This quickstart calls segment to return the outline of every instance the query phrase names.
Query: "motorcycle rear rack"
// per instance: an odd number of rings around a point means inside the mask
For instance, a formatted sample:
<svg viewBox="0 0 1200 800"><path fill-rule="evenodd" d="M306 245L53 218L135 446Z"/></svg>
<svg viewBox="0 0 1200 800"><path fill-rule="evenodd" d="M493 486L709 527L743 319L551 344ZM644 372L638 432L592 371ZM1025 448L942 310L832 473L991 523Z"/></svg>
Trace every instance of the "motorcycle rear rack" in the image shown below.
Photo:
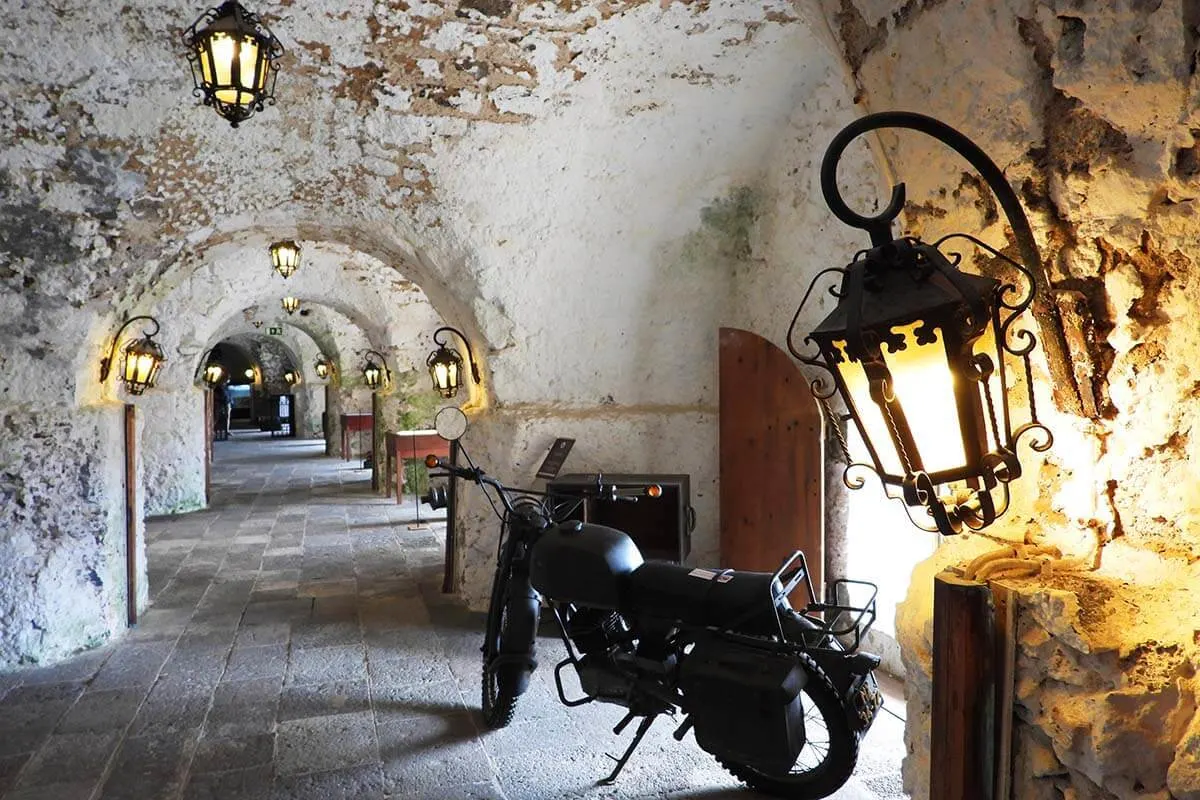
<svg viewBox="0 0 1200 800"><path fill-rule="evenodd" d="M811 630L819 644L809 645L807 649L836 650L842 652L856 651L876 619L877 586L871 582L838 578L827 585L827 602L818 602L804 553L797 549L771 577L782 585L782 591L772 596L781 639L787 640L779 614L779 600L791 594L803 580L810 601L800 612L815 627ZM870 593L865 605L857 606L837 602L838 598L849 595L849 589L854 586L869 587Z"/></svg>

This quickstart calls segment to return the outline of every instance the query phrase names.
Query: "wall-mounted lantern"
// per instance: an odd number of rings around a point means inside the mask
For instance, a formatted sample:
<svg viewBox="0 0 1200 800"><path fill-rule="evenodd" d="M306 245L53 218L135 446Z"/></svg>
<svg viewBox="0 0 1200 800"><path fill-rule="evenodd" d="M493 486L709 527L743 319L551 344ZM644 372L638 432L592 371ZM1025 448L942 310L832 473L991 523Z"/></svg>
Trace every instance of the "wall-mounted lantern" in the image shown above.
<svg viewBox="0 0 1200 800"><path fill-rule="evenodd" d="M462 373L463 359L455 349L446 345L439 337L444 333L454 333L462 340L467 351L472 377L475 384L480 383L480 374L468 341L462 333L453 327L445 326L436 330L433 336L434 341L439 347L428 356L427 364L433 383L434 388L443 398L453 398L457 393L462 383Z"/></svg>
<svg viewBox="0 0 1200 800"><path fill-rule="evenodd" d="M194 381L202 380L209 386L214 386L222 381L225 376L225 369L219 362L223 355L219 344L205 351L198 361L197 371L194 375Z"/></svg>
<svg viewBox="0 0 1200 800"><path fill-rule="evenodd" d="M204 382L211 386L214 386L220 383L224 377L225 371L221 364L211 363L204 368Z"/></svg>
<svg viewBox="0 0 1200 800"><path fill-rule="evenodd" d="M864 485L851 471L863 467L879 476L889 496L902 499L908 507L924 507L932 521L913 519L919 527L948 534L985 528L1009 507L1008 484L1022 474L1016 453L1018 440L1031 433L1030 446L1041 453L1052 445L1052 435L1037 419L1031 380L1030 354L1037 342L1031 331L1013 325L1030 304L1037 289L1034 274L1040 258L1022 207L1000 170L972 141L942 122L914 113L886 112L857 119L834 138L823 159L821 177L825 202L839 219L870 234L872 245L844 268L826 268L813 279L788 332L788 347L798 359L826 371L831 380L816 379L811 387L838 434L848 465L843 479L851 489ZM880 128L905 128L922 132L946 144L978 170L997 197L1016 236L1024 266L968 234L952 234L930 244L911 237L892 238L891 225L905 205L904 184L894 187L888 208L873 218L849 210L838 190L836 180L839 157L854 138ZM820 357L802 355L792 344L799 314L820 279L834 273L841 276L840 288L829 290L838 300L836 307L804 340L816 345ZM957 238L987 251L1011 275L1020 277L1023 287L958 270L961 254L942 252L942 244ZM853 423L865 444L871 463L854 462L840 428L843 422ZM1014 387L1023 378L1030 420L1014 429L1012 405ZM837 395L846 412L835 413L830 402Z"/></svg>
<svg viewBox="0 0 1200 800"><path fill-rule="evenodd" d="M286 296L281 301L281 305L284 311L289 315L293 315L300 306L300 301L298 298L291 296Z"/></svg>
<svg viewBox="0 0 1200 800"><path fill-rule="evenodd" d="M253 382L256 380L257 374L256 370L253 368L249 368L244 371L244 375L249 381Z"/></svg>
<svg viewBox="0 0 1200 800"><path fill-rule="evenodd" d="M275 270L285 279L290 277L299 268L301 255L301 246L293 240L283 240L271 244L269 248L270 259Z"/></svg>
<svg viewBox="0 0 1200 800"><path fill-rule="evenodd" d="M229 121L234 128L258 111L262 111L266 103L275 104L274 92L280 57L285 53L281 43L258 17L233 0L229 0L218 7L207 10L184 32L183 38L194 83L194 94L206 105L213 106L219 115Z"/></svg>
<svg viewBox="0 0 1200 800"><path fill-rule="evenodd" d="M390 370L387 366L385 357L376 351L367 349L365 362L362 371L366 385L373 390L386 386L390 381ZM374 361L371 356L378 356L379 362Z"/></svg>
<svg viewBox="0 0 1200 800"><path fill-rule="evenodd" d="M299 372L294 370L284 371L283 378L288 385L293 387L301 383L302 378Z"/></svg>
<svg viewBox="0 0 1200 800"><path fill-rule="evenodd" d="M333 373L333 364L326 356L320 355L317 359L314 365L314 369L318 377L323 380L327 379Z"/></svg>
<svg viewBox="0 0 1200 800"><path fill-rule="evenodd" d="M152 316L134 316L121 325L111 344L109 354L101 360L100 371L100 382L104 382L110 373L121 335L129 325L138 320L148 320L153 326L153 330L144 330L142 338L130 340L121 350L123 357L121 378L128 393L134 395L141 395L146 388L154 387L160 368L166 359L162 349L152 337L160 331L159 323Z"/></svg>

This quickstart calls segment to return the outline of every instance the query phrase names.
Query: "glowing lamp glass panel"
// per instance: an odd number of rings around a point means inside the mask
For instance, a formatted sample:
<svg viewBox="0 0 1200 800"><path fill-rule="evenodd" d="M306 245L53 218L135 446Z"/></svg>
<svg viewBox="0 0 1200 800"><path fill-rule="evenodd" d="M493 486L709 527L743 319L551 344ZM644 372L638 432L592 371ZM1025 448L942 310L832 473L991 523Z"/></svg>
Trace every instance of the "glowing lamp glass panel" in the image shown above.
<svg viewBox="0 0 1200 800"><path fill-rule="evenodd" d="M373 362L368 362L363 371L364 379L368 387L372 389L376 389L380 386L382 374L382 368Z"/></svg>
<svg viewBox="0 0 1200 800"><path fill-rule="evenodd" d="M272 244L269 251L273 267L285 279L290 277L298 269L300 262L300 247L294 242L289 240L277 242Z"/></svg>
<svg viewBox="0 0 1200 800"><path fill-rule="evenodd" d="M205 368L204 377L205 382L211 385L219 383L224 375L224 370L222 366L218 364L210 364Z"/></svg>
<svg viewBox="0 0 1200 800"><path fill-rule="evenodd" d="M286 313L290 315L294 314L300 306L300 302L298 298L288 296L282 299L281 302L281 306Z"/></svg>
<svg viewBox="0 0 1200 800"><path fill-rule="evenodd" d="M448 399L455 397L462 384L462 358L455 350L441 346L437 351L431 354L427 362L434 388L441 396Z"/></svg>
<svg viewBox="0 0 1200 800"><path fill-rule="evenodd" d="M849 359L845 354L846 342L834 341L833 346L842 359L835 366L847 393L852 400L863 437L872 444L878 457L880 466L887 475L897 481L903 477L904 469L882 411L871 397L869 383L862 365L859 361ZM856 461L870 463L871 459L864 443L861 452L851 453Z"/></svg>
<svg viewBox="0 0 1200 800"><path fill-rule="evenodd" d="M919 449L921 461L926 472L935 473L964 468L966 461L956 395L958 380L950 368L941 330L933 329L934 341L918 345L916 330L920 323L892 330L903 336L906 347L894 353L883 347L884 360L893 378L893 393L902 408L913 438Z"/></svg>
<svg viewBox="0 0 1200 800"><path fill-rule="evenodd" d="M314 365L314 370L320 379L324 379L328 378L330 371L329 361L319 360Z"/></svg>
<svg viewBox="0 0 1200 800"><path fill-rule="evenodd" d="M250 380L254 380L256 376L255 369L246 369L243 374L246 378Z"/></svg>

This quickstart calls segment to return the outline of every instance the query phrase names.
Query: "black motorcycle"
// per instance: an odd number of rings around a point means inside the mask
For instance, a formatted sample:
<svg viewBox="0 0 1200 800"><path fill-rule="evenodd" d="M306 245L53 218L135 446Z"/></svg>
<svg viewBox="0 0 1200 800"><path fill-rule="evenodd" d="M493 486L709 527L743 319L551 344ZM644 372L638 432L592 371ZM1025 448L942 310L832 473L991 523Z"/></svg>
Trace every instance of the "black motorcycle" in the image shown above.
<svg viewBox="0 0 1200 800"><path fill-rule="evenodd" d="M697 743L740 780L763 793L801 800L826 797L848 781L857 760L859 743L883 703L873 673L880 658L856 649L875 618L875 585L840 579L830 584L830 597L844 597L853 584L871 595L862 607L816 600L803 553L796 550L774 574L724 569L703 569L644 559L629 535L612 528L570 519L585 498L605 502L654 502L655 486L636 496L623 494L597 474L594 483L565 495L507 487L476 466L461 467L429 455L427 465L479 485L503 520L482 653L482 714L489 728L508 725L537 665L535 647L543 600L554 615L568 656L553 671L559 698L568 707L596 701L621 705L629 712L613 730L618 735L633 719L642 718L634 738L604 783L613 783L657 716L683 714L675 739L694 729ZM583 696L569 699L561 675L568 666L575 671ZM422 499L436 509L446 506L446 487L436 487ZM787 599L799 586L807 591L808 604L798 613Z"/></svg>

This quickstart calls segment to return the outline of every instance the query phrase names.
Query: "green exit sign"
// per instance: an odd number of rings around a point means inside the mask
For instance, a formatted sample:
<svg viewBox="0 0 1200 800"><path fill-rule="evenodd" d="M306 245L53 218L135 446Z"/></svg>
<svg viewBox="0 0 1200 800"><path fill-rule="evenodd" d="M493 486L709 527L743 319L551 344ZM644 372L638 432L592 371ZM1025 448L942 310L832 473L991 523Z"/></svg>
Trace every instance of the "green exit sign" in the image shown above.
<svg viewBox="0 0 1200 800"><path fill-rule="evenodd" d="M268 335L274 335L279 336L283 335L283 330L282 326L269 326L268 329Z"/></svg>

